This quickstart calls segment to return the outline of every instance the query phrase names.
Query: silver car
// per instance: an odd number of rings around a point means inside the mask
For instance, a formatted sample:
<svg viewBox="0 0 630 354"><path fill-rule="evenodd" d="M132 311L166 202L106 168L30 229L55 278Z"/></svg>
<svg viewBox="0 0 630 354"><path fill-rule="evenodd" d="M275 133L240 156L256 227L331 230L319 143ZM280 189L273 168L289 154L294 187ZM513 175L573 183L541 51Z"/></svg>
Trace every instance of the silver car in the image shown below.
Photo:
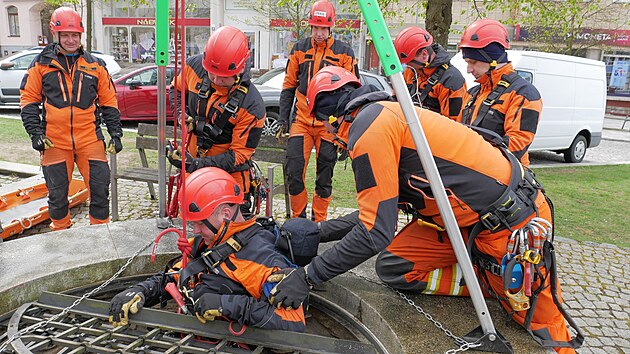
<svg viewBox="0 0 630 354"><path fill-rule="evenodd" d="M268 135L273 136L277 132L278 126L277 122L279 117L279 100L281 91L285 76L285 68L275 68L257 78L252 81L260 92L266 107L267 118L263 130L263 135ZM360 78L362 85L371 84L382 90L391 94L392 90L387 78L364 70L360 70Z"/></svg>
<svg viewBox="0 0 630 354"><path fill-rule="evenodd" d="M22 80L33 59L42 51L43 48L33 48L16 53L0 59L0 107L11 108L19 108L20 98L20 94L19 90L21 85ZM113 75L122 69L115 60L113 56L95 52L92 52L93 55L104 60L110 75Z"/></svg>

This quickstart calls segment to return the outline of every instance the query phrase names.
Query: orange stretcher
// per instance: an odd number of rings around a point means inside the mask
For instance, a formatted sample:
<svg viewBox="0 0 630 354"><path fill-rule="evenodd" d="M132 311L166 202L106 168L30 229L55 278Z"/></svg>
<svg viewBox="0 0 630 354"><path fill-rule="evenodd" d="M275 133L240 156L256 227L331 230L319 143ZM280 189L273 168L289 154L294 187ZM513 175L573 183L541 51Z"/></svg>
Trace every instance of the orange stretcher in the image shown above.
<svg viewBox="0 0 630 354"><path fill-rule="evenodd" d="M40 183L26 187L18 188L14 191L0 195L0 226L1 238L4 239L20 233L32 227L49 219L48 205L47 202L48 191L44 181ZM73 178L69 187L69 207L71 208L86 201L89 195L88 191L83 180L79 178Z"/></svg>

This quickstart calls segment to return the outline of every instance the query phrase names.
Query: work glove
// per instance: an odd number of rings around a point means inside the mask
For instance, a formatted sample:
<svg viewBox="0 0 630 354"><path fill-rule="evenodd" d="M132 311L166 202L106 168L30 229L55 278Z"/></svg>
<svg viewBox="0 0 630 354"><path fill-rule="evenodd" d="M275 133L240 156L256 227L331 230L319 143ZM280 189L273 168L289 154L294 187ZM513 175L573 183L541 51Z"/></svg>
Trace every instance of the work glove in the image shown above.
<svg viewBox="0 0 630 354"><path fill-rule="evenodd" d="M32 143L32 148L38 151L43 151L55 146L54 145L53 142L47 137L44 135L36 135L31 137Z"/></svg>
<svg viewBox="0 0 630 354"><path fill-rule="evenodd" d="M116 154L120 152L123 148L122 143L120 137L116 136L113 136L109 142L107 148L107 152L111 154Z"/></svg>
<svg viewBox="0 0 630 354"><path fill-rule="evenodd" d="M135 314L141 310L145 302L144 288L138 286L134 286L119 293L111 300L109 310L109 322L115 327L128 325L129 313Z"/></svg>
<svg viewBox="0 0 630 354"><path fill-rule="evenodd" d="M182 124L181 117L179 120L179 124L182 125L186 124L186 125L188 132L194 132L195 128L195 121L193 117L186 115L185 121Z"/></svg>
<svg viewBox="0 0 630 354"><path fill-rule="evenodd" d="M278 142L278 143L283 144L285 140L288 136L288 122L286 121L279 120L277 121L278 125L278 129L275 136Z"/></svg>
<svg viewBox="0 0 630 354"><path fill-rule="evenodd" d="M287 309L298 309L307 297L309 292L310 287L307 278L306 272L304 267L297 268L286 268L276 271L267 278L267 282L272 283L277 283L270 292L269 300L272 305L278 308L283 307Z"/></svg>
<svg viewBox="0 0 630 354"><path fill-rule="evenodd" d="M170 163L175 167L182 170L182 156L181 147L175 150L170 142L166 149L166 156ZM201 158L194 158L190 153L186 152L186 172L192 172L204 166Z"/></svg>
<svg viewBox="0 0 630 354"><path fill-rule="evenodd" d="M205 324L208 321L213 321L217 317L222 316L221 295L214 293L205 293L195 302L194 309L195 314L197 318L200 322Z"/></svg>

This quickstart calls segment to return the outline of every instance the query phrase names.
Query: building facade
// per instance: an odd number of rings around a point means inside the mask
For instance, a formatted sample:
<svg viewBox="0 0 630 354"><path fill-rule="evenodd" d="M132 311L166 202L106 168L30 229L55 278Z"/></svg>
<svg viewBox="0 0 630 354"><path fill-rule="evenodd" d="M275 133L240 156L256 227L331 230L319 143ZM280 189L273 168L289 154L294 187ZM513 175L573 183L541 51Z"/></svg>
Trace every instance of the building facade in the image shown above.
<svg viewBox="0 0 630 354"><path fill-rule="evenodd" d="M287 21L270 14L263 6L265 0L186 0L185 54L189 56L201 53L211 32L222 25L232 25L244 31L250 40L252 68L264 70L283 66L296 37ZM130 5L127 0L116 1L94 0L92 24L93 31L92 48L114 56L121 65L153 62L155 46L155 9L153 4L136 7ZM610 96L630 97L630 28L625 21L615 23L593 19L582 32L576 35L576 41L589 41L593 44L582 51L580 55L606 62ZM51 39L48 30L48 21L53 9L42 1L26 0L0 0L2 7L0 34L0 55L5 56L13 52L48 43ZM355 15L346 13L338 6L338 19L344 20L343 25L337 25L333 35L337 38L352 45L363 69L379 71L379 61L367 29ZM477 19L477 13L470 1L453 0L453 22L447 50L454 54L464 26ZM393 11L401 14L390 27L390 33L394 38L402 28L412 25L424 26L423 11L407 11L414 3L410 0L402 0ZM540 47L531 35L533 29L517 25L508 27L514 49L536 49ZM506 22L510 17L519 16L490 10L488 16ZM85 6L75 7L86 21ZM175 54L175 41L171 41L170 52L173 59ZM171 13L175 13L175 0L170 0ZM171 26L171 38L175 37L175 27Z"/></svg>

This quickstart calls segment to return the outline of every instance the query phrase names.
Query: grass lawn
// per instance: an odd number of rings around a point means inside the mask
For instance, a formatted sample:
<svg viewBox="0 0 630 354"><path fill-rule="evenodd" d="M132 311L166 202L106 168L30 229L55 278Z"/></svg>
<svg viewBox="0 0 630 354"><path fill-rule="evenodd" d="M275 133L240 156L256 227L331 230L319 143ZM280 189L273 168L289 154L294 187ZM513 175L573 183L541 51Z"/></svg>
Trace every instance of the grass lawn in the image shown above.
<svg viewBox="0 0 630 354"><path fill-rule="evenodd" d="M629 208L626 204L626 200L630 200L630 165L572 167L536 169L537 176L544 185L548 195L552 200L555 206L556 234L581 241L590 241L602 243L610 243L623 247L630 247L630 239L628 235L630 228ZM31 148L30 141L19 120L0 118L0 140L5 148L0 150L0 160L35 165L39 165L39 154ZM356 196L350 160L336 164L333 180L333 192L332 207L356 208ZM125 131L123 139L124 150L118 155L119 165L123 168L139 165L138 153L134 147L136 134ZM307 189L311 197L314 190L315 172L315 158L312 154L307 174ZM155 151L147 151L148 159L156 165L157 155ZM261 170L266 171L266 164L260 163ZM282 176L277 175L276 183L280 182Z"/></svg>

